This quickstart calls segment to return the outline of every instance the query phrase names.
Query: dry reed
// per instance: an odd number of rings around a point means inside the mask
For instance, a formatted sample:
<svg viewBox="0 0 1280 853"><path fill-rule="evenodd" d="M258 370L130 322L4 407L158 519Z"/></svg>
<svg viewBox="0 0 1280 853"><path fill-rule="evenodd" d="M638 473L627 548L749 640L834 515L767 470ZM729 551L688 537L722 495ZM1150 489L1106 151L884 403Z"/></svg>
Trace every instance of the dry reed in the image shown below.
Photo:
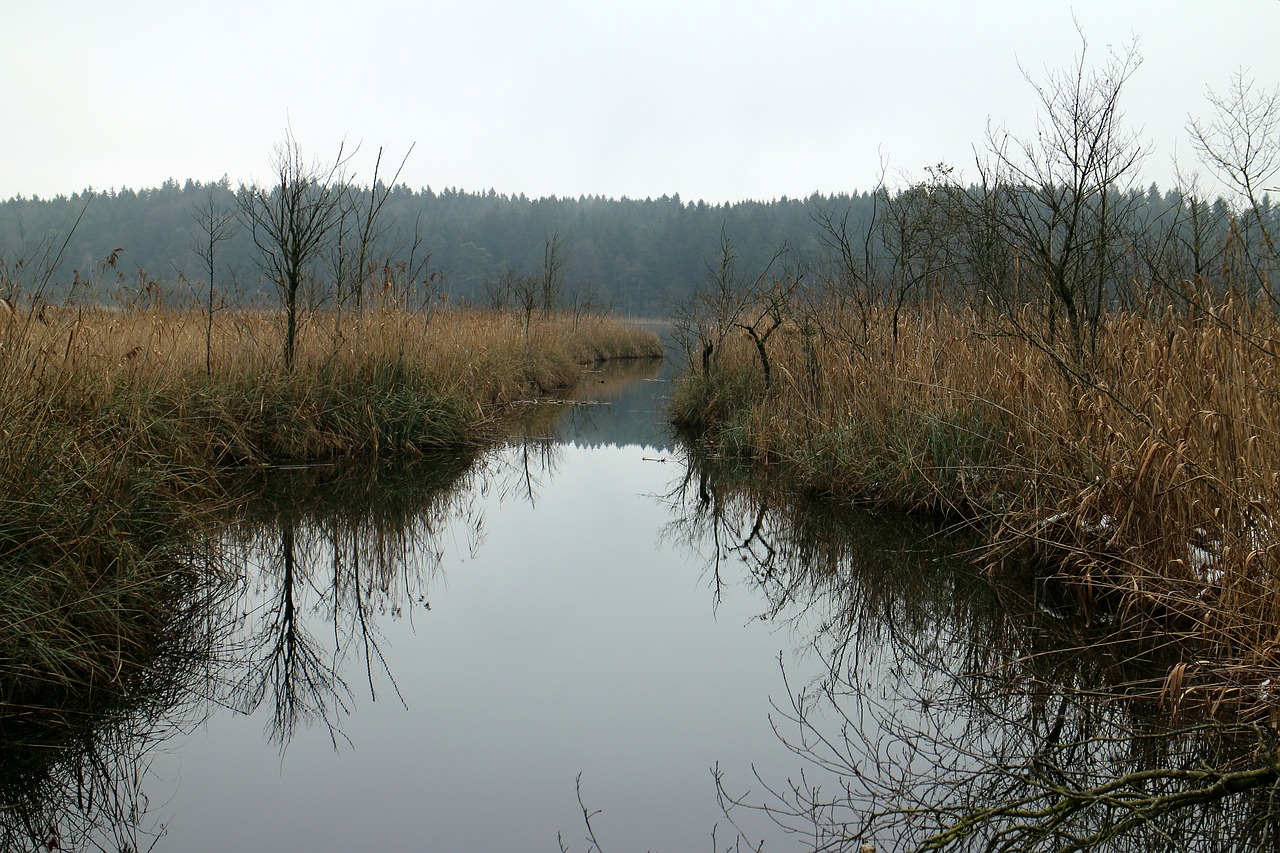
<svg viewBox="0 0 1280 853"><path fill-rule="evenodd" d="M1170 700L1257 707L1280 677L1280 540L1274 527L1280 504L1280 374L1277 370L1280 330L1267 312L1242 310L1228 301L1211 314L1191 317L1167 311L1145 315L1118 313L1106 318L1088 364L1077 363L1033 336L1007 333L1031 320L999 326L964 310L927 304L901 318L895 345L885 315L872 325L881 332L859 343L854 320L831 307L823 317L824 335L787 326L769 342L774 381L766 388L751 340L733 340L706 372L694 370L684 378L672 407L676 421L695 427L720 451L783 467L798 487L838 497L947 512L979 520L988 532L987 566L994 571L1028 566L1063 581L1090 616L1127 617L1185 650Z"/></svg>
<svg viewBox="0 0 1280 853"><path fill-rule="evenodd" d="M203 552L199 536L213 521L211 473L216 466L311 460L364 454L417 452L436 447L474 447L494 437L504 413L518 399L573 383L586 361L660 353L658 338L598 318L536 317L526 336L522 317L439 308L427 314L379 307L358 316L315 313L305 319L292 372L281 369L282 318L275 313L227 309L216 314L206 374L206 318L197 311L47 306L40 312L16 310L0 318L0 708L53 702L46 695L118 684L129 671L144 667L154 639L186 606Z"/></svg>

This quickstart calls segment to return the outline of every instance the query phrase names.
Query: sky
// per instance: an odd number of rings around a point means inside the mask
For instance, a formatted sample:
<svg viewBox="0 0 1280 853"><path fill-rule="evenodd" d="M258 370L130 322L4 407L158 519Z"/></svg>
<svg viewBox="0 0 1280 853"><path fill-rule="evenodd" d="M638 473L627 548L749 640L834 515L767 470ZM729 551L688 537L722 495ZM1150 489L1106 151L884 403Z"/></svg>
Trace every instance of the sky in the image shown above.
<svg viewBox="0 0 1280 853"><path fill-rule="evenodd" d="M991 129L1033 133L1037 104L1032 82L1074 65L1083 45L1089 67L1135 45L1143 63L1123 90L1124 119L1148 148L1141 182L1171 186L1177 168L1189 175L1199 168L1185 130L1188 119L1209 116L1208 90L1224 91L1241 70L1264 92L1280 86L1280 0L1140 0L970 0L966 2L686 0L550 0L546 2L365 0L361 2L229 0L216 4L142 0L0 0L6 7L0 39L0 198L157 186L167 179L269 181L271 154L290 131L309 157L332 158L345 143L356 180L369 180L379 147L386 166L409 155L399 179L411 187L562 196L655 197L674 194L711 203L872 190L882 179L896 187L924 177L925 167L944 162L968 177Z"/></svg>

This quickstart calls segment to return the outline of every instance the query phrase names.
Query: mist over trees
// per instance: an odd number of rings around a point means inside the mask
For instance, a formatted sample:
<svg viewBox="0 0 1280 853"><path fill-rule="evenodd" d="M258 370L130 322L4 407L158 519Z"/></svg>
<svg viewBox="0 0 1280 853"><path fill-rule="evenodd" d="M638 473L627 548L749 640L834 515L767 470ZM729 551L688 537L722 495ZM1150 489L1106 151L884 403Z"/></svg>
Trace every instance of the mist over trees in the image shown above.
<svg viewBox="0 0 1280 853"><path fill-rule="evenodd" d="M665 316L706 283L719 261L724 234L731 239L738 269L763 270L785 244L787 268L826 277L855 275L874 278L898 300L911 301L937 295L947 282L982 270L960 270L970 259L956 241L983 238L971 228L961 235L947 223L958 193L973 199L979 188L959 186L945 169L905 189L719 204L683 201L679 195L641 199L596 197L560 198L382 185L381 227L367 253L381 264L412 265L416 300L440 299L485 306L502 299L504 276L536 274L545 267L548 240L557 241L562 303L576 306L589 296L591 304L635 316ZM43 297L61 301L78 290L81 298L126 302L150 286L175 300L209 300L209 263L191 247L202 239L199 210L234 210L243 189L224 179L212 183L167 181L157 188L93 190L53 198L15 197L0 203L0 281L23 281L22 266L52 268ZM1109 241L1130 263L1112 265L1105 289L1117 294L1136 264L1159 263L1173 252L1194 255L1192 266L1203 272L1232 259L1223 256L1234 234L1238 245L1273 231L1277 213L1264 193L1244 208L1153 185L1143 189L1109 189L1111 209L1125 212ZM277 289L256 264L252 234L241 225L221 234L214 272L220 301L272 305ZM337 257L319 265L307 296L312 307L333 299L333 281L342 276ZM373 187L350 186L351 192L368 194ZM103 261L115 254L116 264L108 270ZM995 287L999 276L993 269L987 279ZM1019 202L1016 189L1004 202Z"/></svg>
<svg viewBox="0 0 1280 853"><path fill-rule="evenodd" d="M871 195L717 205L683 202L678 195L653 199L543 198L457 190L412 189L400 184L389 187L381 216L385 228L369 254L380 259L407 257L415 241L418 260L429 255L428 269L439 274L430 284L434 295L484 306L505 271L530 272L543 268L548 240L557 234L567 299L586 287L597 293L597 302L633 316L665 313L669 299L679 299L706 276L706 263L715 255L722 226L732 232L748 263L775 250L780 241L817 246L817 230L810 219L813 209L828 204L871 211ZM49 289L49 298L65 295L78 269L82 279L115 248L123 248L117 268L134 274L112 272L112 282L99 284L101 298L114 298L113 287L138 277L172 285L180 280L207 280L208 265L191 250L195 211L210 206L234 210L237 188L224 179L214 183L168 181L152 189L93 190L47 199L18 197L0 203L0 254L31 262L75 227ZM232 301L265 301L275 290L254 264L251 234L239 227L218 248L218 288Z"/></svg>

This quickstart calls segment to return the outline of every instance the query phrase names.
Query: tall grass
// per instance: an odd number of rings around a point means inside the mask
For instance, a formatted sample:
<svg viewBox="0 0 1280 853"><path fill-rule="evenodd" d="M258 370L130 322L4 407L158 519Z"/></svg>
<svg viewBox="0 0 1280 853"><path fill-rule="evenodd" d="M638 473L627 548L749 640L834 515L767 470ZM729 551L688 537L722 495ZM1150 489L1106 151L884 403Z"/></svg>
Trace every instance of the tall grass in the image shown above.
<svg viewBox="0 0 1280 853"><path fill-rule="evenodd" d="M1280 674L1280 532L1274 528L1280 508L1280 328L1268 311L1248 311L1228 299L1207 315L1114 313L1101 325L1096 350L1087 363L1078 363L1032 336L1007 333L1021 324L989 324L967 310L926 303L898 318L896 344L887 309L864 345L851 345L856 318L841 316L837 306L826 306L821 333L789 325L769 340L774 381L766 388L753 342L732 339L704 372L695 365L679 384L673 403L674 420L697 429L714 448L784 469L797 487L836 497L953 514L982 524L989 544L984 562L991 571L1029 567L1063 581L1091 618L1140 617L1148 630L1186 647L1186 660L1170 683L1179 701L1197 695L1218 704L1228 700L1257 701Z"/></svg>
<svg viewBox="0 0 1280 853"><path fill-rule="evenodd" d="M215 524L217 493L211 473L219 466L308 461L363 454L416 453L435 447L475 447L497 436L504 414L515 402L574 382L585 363L611 357L659 354L658 338L598 318L537 316L526 339L522 319L510 314L439 309L427 314L373 307L360 316L311 314L302 330L292 371L281 369L281 318L274 313L224 310L216 316L206 372L205 317L198 312L154 307L121 311L94 307L18 311L0 319L0 710L55 703L57 695L118 685L129 671L144 668L156 637L185 606L201 570L201 536Z"/></svg>
<svg viewBox="0 0 1280 853"><path fill-rule="evenodd" d="M105 417L123 435L179 455L190 465L303 460L355 453L458 445L481 442L503 408L518 398L573 384L583 364L613 357L661 354L656 338L598 318L537 317L526 344L518 318L504 312L438 311L429 316L400 310L369 311L358 317L320 314L308 316L291 372L281 369L279 316L269 313L241 311L220 314L211 346L212 371L206 377L203 318L195 313L157 309L123 312L94 308L74 311L62 310L51 323L11 324L0 359L1 380L10 396L48 402L65 410L74 424Z"/></svg>

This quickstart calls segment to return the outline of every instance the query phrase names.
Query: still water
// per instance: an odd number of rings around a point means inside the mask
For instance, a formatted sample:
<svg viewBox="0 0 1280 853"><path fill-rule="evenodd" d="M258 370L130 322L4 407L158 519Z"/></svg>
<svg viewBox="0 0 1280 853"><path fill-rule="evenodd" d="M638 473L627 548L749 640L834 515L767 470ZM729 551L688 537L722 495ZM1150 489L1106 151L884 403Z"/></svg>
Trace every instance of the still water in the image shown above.
<svg viewBox="0 0 1280 853"><path fill-rule="evenodd" d="M785 696L779 664L803 682L821 670L810 651L810 617L800 609L762 618L773 606L743 571L713 570L714 544L681 523L680 492L686 470L661 421L668 377L654 364L592 376L579 396L601 405L562 406L560 420L530 425L533 432L479 458L405 530L347 525L301 511L293 539L295 617L315 659L310 675L267 660L279 642L281 553L278 531L241 543L246 570L239 626L230 638L266 679L304 679L315 694L294 699L299 720L281 722L277 683L245 691L243 672L222 675L240 689L213 689L207 719L166 742L150 763L149 808L166 830L158 850L556 850L558 834L569 849L588 849L576 779L601 843L618 850L707 850L721 816L711 770L718 762L728 778L749 787L752 769L785 779L799 764L770 729L771 697ZM362 560L375 576L362 607L334 578Z"/></svg>
<svg viewBox="0 0 1280 853"><path fill-rule="evenodd" d="M874 511L803 500L726 461L682 445L663 426L669 367L635 363L592 374L570 401L531 403L504 445L479 455L429 458L408 466L287 470L232 485L246 495L209 560L223 577L191 610L198 617L142 682L86 714L87 724L41 723L52 735L0 742L0 849L209 851L430 850L669 851L910 849L945 836L952 849L1229 850L1280 849L1280 772L1275 731L1252 720L1191 722L1175 730L1159 697L1170 662L1160 638L1120 638L1102 617L1086 619L1047 589L1011 589L976 574L960 534Z"/></svg>

